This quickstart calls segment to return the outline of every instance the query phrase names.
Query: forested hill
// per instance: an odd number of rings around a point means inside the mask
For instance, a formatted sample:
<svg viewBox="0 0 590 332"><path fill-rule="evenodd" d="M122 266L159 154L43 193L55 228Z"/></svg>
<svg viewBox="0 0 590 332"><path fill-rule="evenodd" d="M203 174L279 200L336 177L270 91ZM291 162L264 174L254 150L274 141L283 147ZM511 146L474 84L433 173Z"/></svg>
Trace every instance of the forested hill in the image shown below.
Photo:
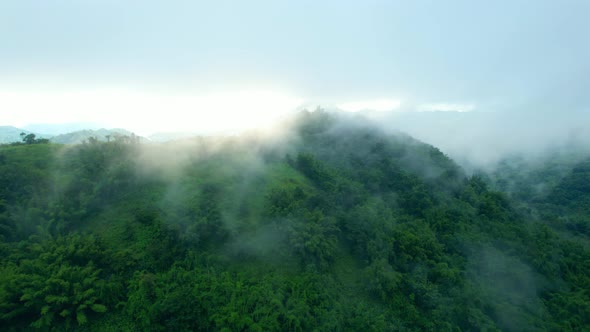
<svg viewBox="0 0 590 332"><path fill-rule="evenodd" d="M552 182L547 195L535 202L490 189L492 181L483 176L470 176L437 149L402 134L385 135L360 118L345 118L318 111L301 113L277 135L248 135L225 139L203 138L156 145L123 140L67 146L50 143L0 146L0 330L163 331L378 331L443 330L572 331L590 328L590 252L587 241L588 210L579 193L588 193L590 181L587 163L571 168L571 176ZM566 233L556 220L576 220Z"/></svg>

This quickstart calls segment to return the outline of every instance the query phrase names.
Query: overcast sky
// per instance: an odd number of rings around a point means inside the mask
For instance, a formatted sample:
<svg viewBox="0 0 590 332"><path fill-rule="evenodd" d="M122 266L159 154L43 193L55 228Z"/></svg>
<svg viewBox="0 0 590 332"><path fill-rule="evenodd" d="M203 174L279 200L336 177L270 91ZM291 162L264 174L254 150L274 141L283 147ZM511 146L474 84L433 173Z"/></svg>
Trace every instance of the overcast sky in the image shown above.
<svg viewBox="0 0 590 332"><path fill-rule="evenodd" d="M546 112L590 111L588 100L590 83L590 1L518 1L345 1L279 1L19 0L0 0L0 124L17 125L39 122L97 122L144 131L187 129L200 126L221 126L229 118L236 118L230 126L246 122L255 124L272 114L286 111L307 102L329 105L380 105L386 108L452 108L471 111ZM136 113L142 111L151 115L139 120Z"/></svg>

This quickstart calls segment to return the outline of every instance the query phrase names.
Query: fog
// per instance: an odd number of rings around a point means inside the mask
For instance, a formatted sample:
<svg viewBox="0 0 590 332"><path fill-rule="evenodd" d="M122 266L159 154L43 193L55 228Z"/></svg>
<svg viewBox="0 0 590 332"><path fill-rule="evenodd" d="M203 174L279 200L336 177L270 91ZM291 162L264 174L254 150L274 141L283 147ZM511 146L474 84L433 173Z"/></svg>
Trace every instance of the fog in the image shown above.
<svg viewBox="0 0 590 332"><path fill-rule="evenodd" d="M402 131L422 141L438 148L469 170L480 168L490 170L497 166L498 162L511 157L518 157L530 160L539 160L555 154L578 151L583 154L590 152L590 112L525 112L455 112L451 111L427 112L403 112L367 113L367 117L372 118L378 126L389 131Z"/></svg>

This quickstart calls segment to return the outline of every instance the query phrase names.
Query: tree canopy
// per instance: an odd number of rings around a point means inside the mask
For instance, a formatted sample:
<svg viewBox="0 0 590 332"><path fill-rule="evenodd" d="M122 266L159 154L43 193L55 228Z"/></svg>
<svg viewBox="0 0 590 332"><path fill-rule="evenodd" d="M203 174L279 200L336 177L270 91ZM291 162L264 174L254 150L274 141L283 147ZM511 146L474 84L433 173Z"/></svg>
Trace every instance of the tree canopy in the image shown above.
<svg viewBox="0 0 590 332"><path fill-rule="evenodd" d="M352 121L321 111L300 114L292 124L290 138L279 142L247 136L226 139L202 138L187 142L153 145L117 139L68 147L57 144L39 144L34 136L22 137L25 144L0 146L0 330L163 331L278 331L531 330L577 331L590 328L590 253L589 244L590 182L588 156L563 162L559 172L552 172L559 159L534 168L499 168L495 173L467 174L440 150L403 135L386 135L364 121ZM525 194L543 176L548 187L532 196ZM522 171L539 175L521 176Z"/></svg>

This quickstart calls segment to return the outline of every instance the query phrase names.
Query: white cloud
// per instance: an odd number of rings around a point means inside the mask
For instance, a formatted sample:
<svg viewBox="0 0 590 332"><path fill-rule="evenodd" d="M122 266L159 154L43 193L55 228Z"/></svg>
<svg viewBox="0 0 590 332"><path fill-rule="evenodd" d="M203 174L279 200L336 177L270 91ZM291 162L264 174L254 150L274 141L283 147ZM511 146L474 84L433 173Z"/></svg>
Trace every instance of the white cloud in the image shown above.
<svg viewBox="0 0 590 332"><path fill-rule="evenodd" d="M429 104L425 104L421 105L418 109L420 111L442 111L444 112L448 111L461 112L469 112L475 110L475 105L467 103L466 104L460 103L431 103Z"/></svg>
<svg viewBox="0 0 590 332"><path fill-rule="evenodd" d="M376 99L374 100L357 101L344 103L337 105L338 108L344 110L344 111L355 112L366 110L383 111L390 111L398 108L401 104L400 100L392 99Z"/></svg>

